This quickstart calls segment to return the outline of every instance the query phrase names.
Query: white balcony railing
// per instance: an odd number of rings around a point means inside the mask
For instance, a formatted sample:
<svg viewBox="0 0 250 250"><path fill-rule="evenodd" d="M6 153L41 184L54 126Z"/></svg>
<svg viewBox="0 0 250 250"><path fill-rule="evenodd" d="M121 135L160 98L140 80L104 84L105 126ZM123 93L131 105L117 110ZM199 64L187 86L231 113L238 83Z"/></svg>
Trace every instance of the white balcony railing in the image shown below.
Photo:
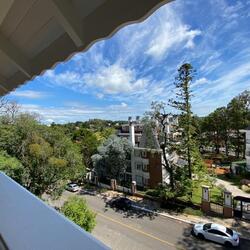
<svg viewBox="0 0 250 250"><path fill-rule="evenodd" d="M0 172L0 235L7 247L11 250L36 249L37 250L53 250L86 249L97 250L110 249L100 242L91 235L69 220L52 208L47 205L42 201L10 178L4 174Z"/></svg>

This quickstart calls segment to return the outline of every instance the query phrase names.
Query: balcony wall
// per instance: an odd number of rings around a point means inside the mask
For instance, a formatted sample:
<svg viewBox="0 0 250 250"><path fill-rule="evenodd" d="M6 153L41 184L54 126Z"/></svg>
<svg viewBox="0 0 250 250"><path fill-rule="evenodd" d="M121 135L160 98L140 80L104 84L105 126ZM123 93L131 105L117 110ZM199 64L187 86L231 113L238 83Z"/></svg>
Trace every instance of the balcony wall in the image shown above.
<svg viewBox="0 0 250 250"><path fill-rule="evenodd" d="M69 220L35 196L4 174L0 172L0 234L10 250L22 250L26 249L47 250L52 249L50 250L88 249L95 250L110 249L100 242L91 235Z"/></svg>

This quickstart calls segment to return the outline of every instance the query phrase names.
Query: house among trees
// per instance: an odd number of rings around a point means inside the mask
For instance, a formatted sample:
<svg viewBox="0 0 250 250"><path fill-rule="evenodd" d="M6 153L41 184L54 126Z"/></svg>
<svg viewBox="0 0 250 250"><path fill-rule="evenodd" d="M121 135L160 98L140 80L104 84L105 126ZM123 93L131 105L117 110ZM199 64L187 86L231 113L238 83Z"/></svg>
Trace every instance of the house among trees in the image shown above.
<svg viewBox="0 0 250 250"><path fill-rule="evenodd" d="M132 144L133 148L131 152L130 166L127 169L124 178L128 184L132 181L136 181L137 186L147 188L154 188L160 183L169 183L169 177L167 172L162 163L163 159L162 155L162 151L160 147L160 140L158 131L159 129L159 124L155 121L146 122L142 122L139 116L137 116L134 122L130 116L128 119L128 123L121 126L119 130L117 136L129 139ZM166 133L171 137L173 132L172 125L179 121L178 120L177 117L169 117L169 122L166 128Z"/></svg>

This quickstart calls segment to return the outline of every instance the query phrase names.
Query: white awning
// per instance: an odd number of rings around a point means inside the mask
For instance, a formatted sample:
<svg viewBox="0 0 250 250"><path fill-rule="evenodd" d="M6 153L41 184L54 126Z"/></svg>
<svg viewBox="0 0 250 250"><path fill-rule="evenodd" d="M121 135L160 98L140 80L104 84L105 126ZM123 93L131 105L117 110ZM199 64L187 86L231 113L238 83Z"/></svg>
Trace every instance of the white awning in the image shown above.
<svg viewBox="0 0 250 250"><path fill-rule="evenodd" d="M88 49L93 43L99 40L110 36L120 28L127 24L142 20L158 8L171 0L0 0L0 95L6 94L25 82L40 74L45 70L54 66L59 62L69 59L74 53Z"/></svg>

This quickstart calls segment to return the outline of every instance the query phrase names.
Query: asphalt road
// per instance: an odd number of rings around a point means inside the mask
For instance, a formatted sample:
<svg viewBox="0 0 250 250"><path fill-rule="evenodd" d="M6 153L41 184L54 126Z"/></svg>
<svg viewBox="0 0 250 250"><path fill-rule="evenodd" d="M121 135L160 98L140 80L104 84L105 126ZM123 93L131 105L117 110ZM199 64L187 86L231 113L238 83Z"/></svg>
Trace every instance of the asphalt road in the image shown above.
<svg viewBox="0 0 250 250"><path fill-rule="evenodd" d="M94 236L107 245L116 250L141 250L139 249L148 250L175 249L193 249L200 250L207 249L205 250L216 249L228 249L223 246L211 242L198 240L191 235L191 226L188 224L160 216L154 217L147 214L143 214L142 212L130 211L126 212L118 211L109 207L105 207L106 203L101 197L89 195L81 195L86 199L88 204L97 214L97 224L93 232ZM241 240L241 245L236 249L250 250L250 241Z"/></svg>

